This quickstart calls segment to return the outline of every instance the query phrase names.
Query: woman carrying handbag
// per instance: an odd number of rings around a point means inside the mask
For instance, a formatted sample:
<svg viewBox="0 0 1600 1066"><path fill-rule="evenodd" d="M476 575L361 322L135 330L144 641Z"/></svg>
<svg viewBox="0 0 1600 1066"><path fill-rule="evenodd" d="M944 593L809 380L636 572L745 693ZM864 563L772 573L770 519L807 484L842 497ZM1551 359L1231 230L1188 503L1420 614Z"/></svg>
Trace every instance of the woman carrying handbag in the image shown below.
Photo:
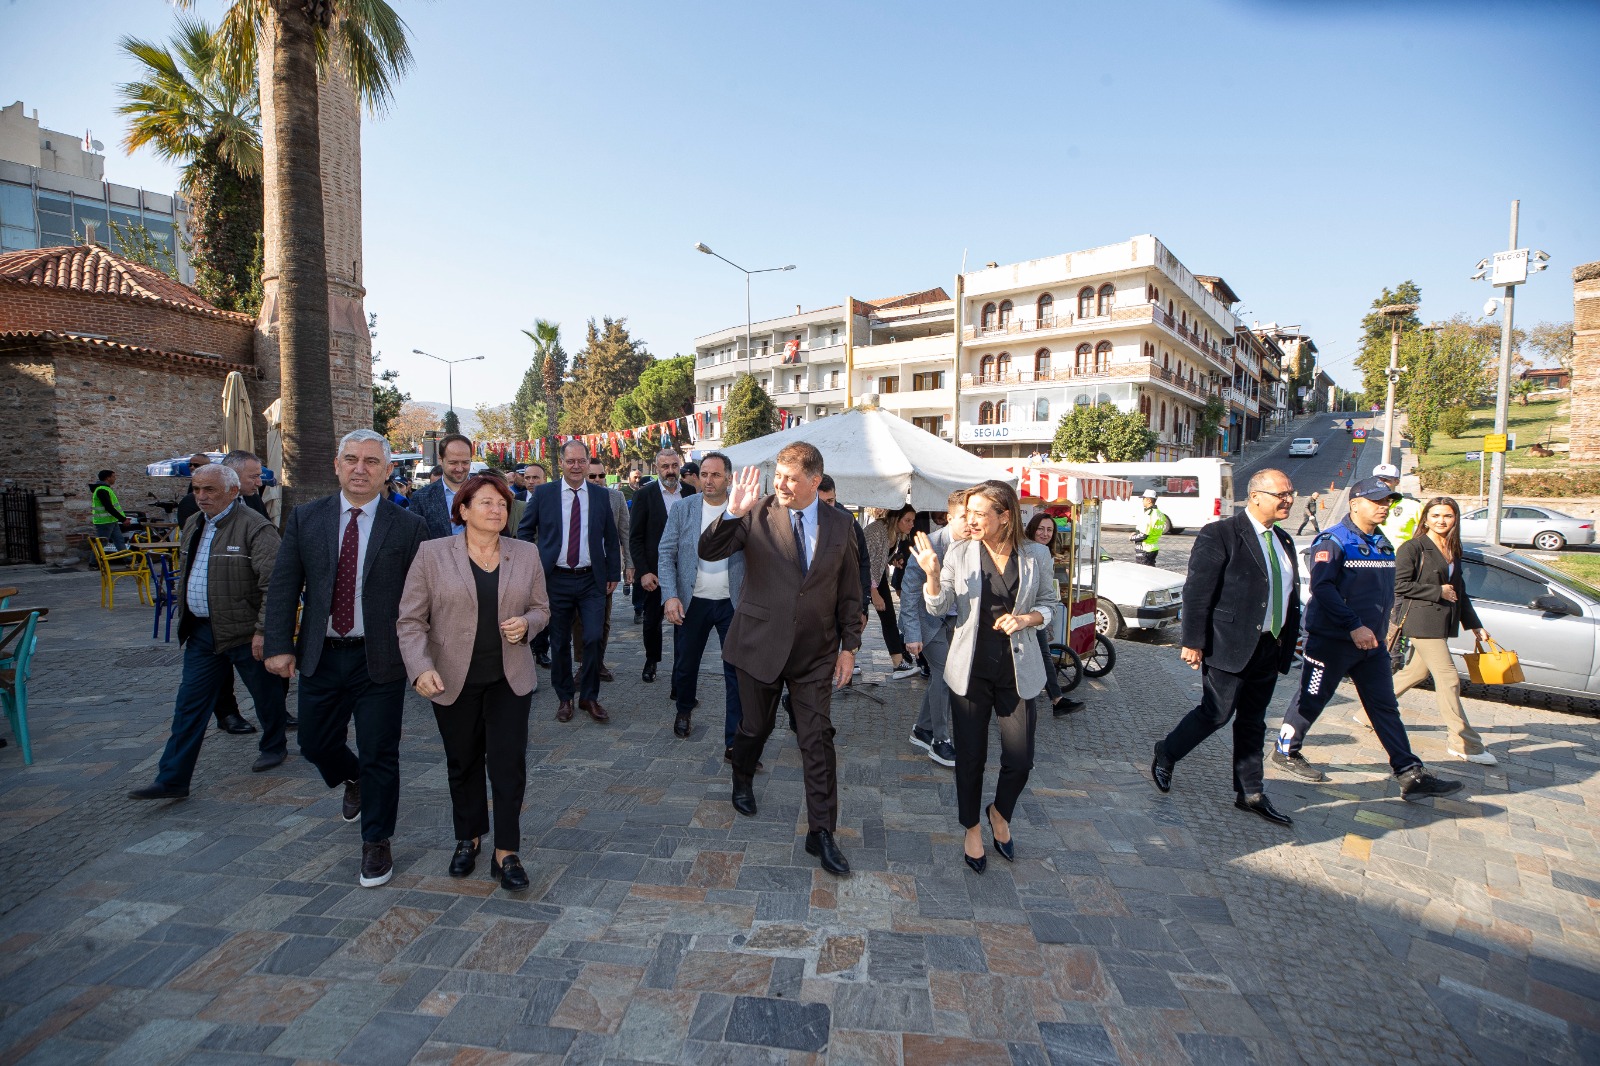
<svg viewBox="0 0 1600 1066"><path fill-rule="evenodd" d="M1395 623L1414 649L1412 661L1393 678L1397 698L1431 674L1440 711L1453 735L1446 748L1452 757L1481 765L1496 765L1496 756L1486 751L1481 738L1465 716L1460 697L1460 680L1446 641L1458 635L1464 625L1482 641L1488 639L1469 598L1462 573L1459 506L1453 498L1442 496L1427 501L1419 528L1396 552L1396 592L1401 614Z"/></svg>

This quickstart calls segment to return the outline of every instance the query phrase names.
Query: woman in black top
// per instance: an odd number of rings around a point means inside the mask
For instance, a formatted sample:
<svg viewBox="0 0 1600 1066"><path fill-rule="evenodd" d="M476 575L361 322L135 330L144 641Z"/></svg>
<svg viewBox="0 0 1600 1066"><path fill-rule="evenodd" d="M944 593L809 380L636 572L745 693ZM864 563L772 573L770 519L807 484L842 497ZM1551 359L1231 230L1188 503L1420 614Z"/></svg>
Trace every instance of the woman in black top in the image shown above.
<svg viewBox="0 0 1600 1066"><path fill-rule="evenodd" d="M1433 497L1424 507L1418 530L1396 552L1396 579L1397 615L1392 618L1415 650L1411 663L1394 676L1394 686L1397 697L1431 674L1438 706L1454 737L1446 749L1452 757L1483 765L1496 765L1497 759L1485 750L1481 737L1466 718L1460 699L1460 679L1446 643L1465 626L1481 640L1488 639L1468 596L1462 572L1458 504L1452 497Z"/></svg>

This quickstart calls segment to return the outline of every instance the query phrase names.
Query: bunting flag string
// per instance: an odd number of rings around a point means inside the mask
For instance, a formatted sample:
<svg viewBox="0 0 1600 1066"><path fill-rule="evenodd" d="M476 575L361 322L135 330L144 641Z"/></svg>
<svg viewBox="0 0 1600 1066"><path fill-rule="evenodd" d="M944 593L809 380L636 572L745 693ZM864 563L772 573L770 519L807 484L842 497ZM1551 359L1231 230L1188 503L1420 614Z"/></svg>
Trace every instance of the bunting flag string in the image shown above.
<svg viewBox="0 0 1600 1066"><path fill-rule="evenodd" d="M721 421L722 409L719 405L714 415L710 412L697 412L669 420L632 428L585 434L555 434L526 441L477 441L475 450L477 459L503 467L552 458L564 443L575 440L582 441L595 456L609 451L613 458L620 460L629 447L657 442L664 448L695 442L713 434L715 424Z"/></svg>

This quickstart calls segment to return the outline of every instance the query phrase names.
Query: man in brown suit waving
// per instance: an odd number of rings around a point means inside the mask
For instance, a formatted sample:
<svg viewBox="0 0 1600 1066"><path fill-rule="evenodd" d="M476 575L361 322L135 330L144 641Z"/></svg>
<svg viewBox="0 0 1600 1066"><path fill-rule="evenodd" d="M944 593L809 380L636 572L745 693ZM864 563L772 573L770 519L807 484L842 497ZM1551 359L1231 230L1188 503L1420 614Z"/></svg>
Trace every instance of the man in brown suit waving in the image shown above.
<svg viewBox="0 0 1600 1066"><path fill-rule="evenodd" d="M849 681L862 634L862 609L857 548L849 517L832 507L818 505L817 492L823 473L823 455L811 444L794 442L777 453L773 496L761 498L759 469L746 468L734 479L725 513L701 534L700 558L713 562L744 551L746 578L723 656L737 671L743 717L732 746L732 803L739 814L757 814L752 782L763 747L774 726L777 703L785 687L790 691L803 763L809 831L805 846L831 874L847 874L849 865L833 838L837 823L837 781L830 708L832 689Z"/></svg>

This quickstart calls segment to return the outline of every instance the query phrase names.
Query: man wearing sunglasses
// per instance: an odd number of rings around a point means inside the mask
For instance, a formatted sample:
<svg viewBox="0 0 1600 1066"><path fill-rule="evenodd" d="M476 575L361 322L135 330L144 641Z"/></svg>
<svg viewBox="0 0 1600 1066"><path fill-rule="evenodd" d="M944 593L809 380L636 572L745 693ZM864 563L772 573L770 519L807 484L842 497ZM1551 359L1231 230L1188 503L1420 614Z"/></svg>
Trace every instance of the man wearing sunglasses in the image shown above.
<svg viewBox="0 0 1600 1066"><path fill-rule="evenodd" d="M1246 508L1228 519L1205 525L1195 539L1183 592L1182 661L1203 673L1202 699L1154 749L1151 773L1158 790L1169 792L1176 763L1233 718L1233 784L1237 807L1278 825L1291 825L1291 818L1277 810L1264 792L1263 746L1266 734L1266 714L1279 674L1287 673L1294 656L1301 609L1293 540L1276 524L1288 518L1296 493L1284 472L1268 468L1250 478Z"/></svg>

